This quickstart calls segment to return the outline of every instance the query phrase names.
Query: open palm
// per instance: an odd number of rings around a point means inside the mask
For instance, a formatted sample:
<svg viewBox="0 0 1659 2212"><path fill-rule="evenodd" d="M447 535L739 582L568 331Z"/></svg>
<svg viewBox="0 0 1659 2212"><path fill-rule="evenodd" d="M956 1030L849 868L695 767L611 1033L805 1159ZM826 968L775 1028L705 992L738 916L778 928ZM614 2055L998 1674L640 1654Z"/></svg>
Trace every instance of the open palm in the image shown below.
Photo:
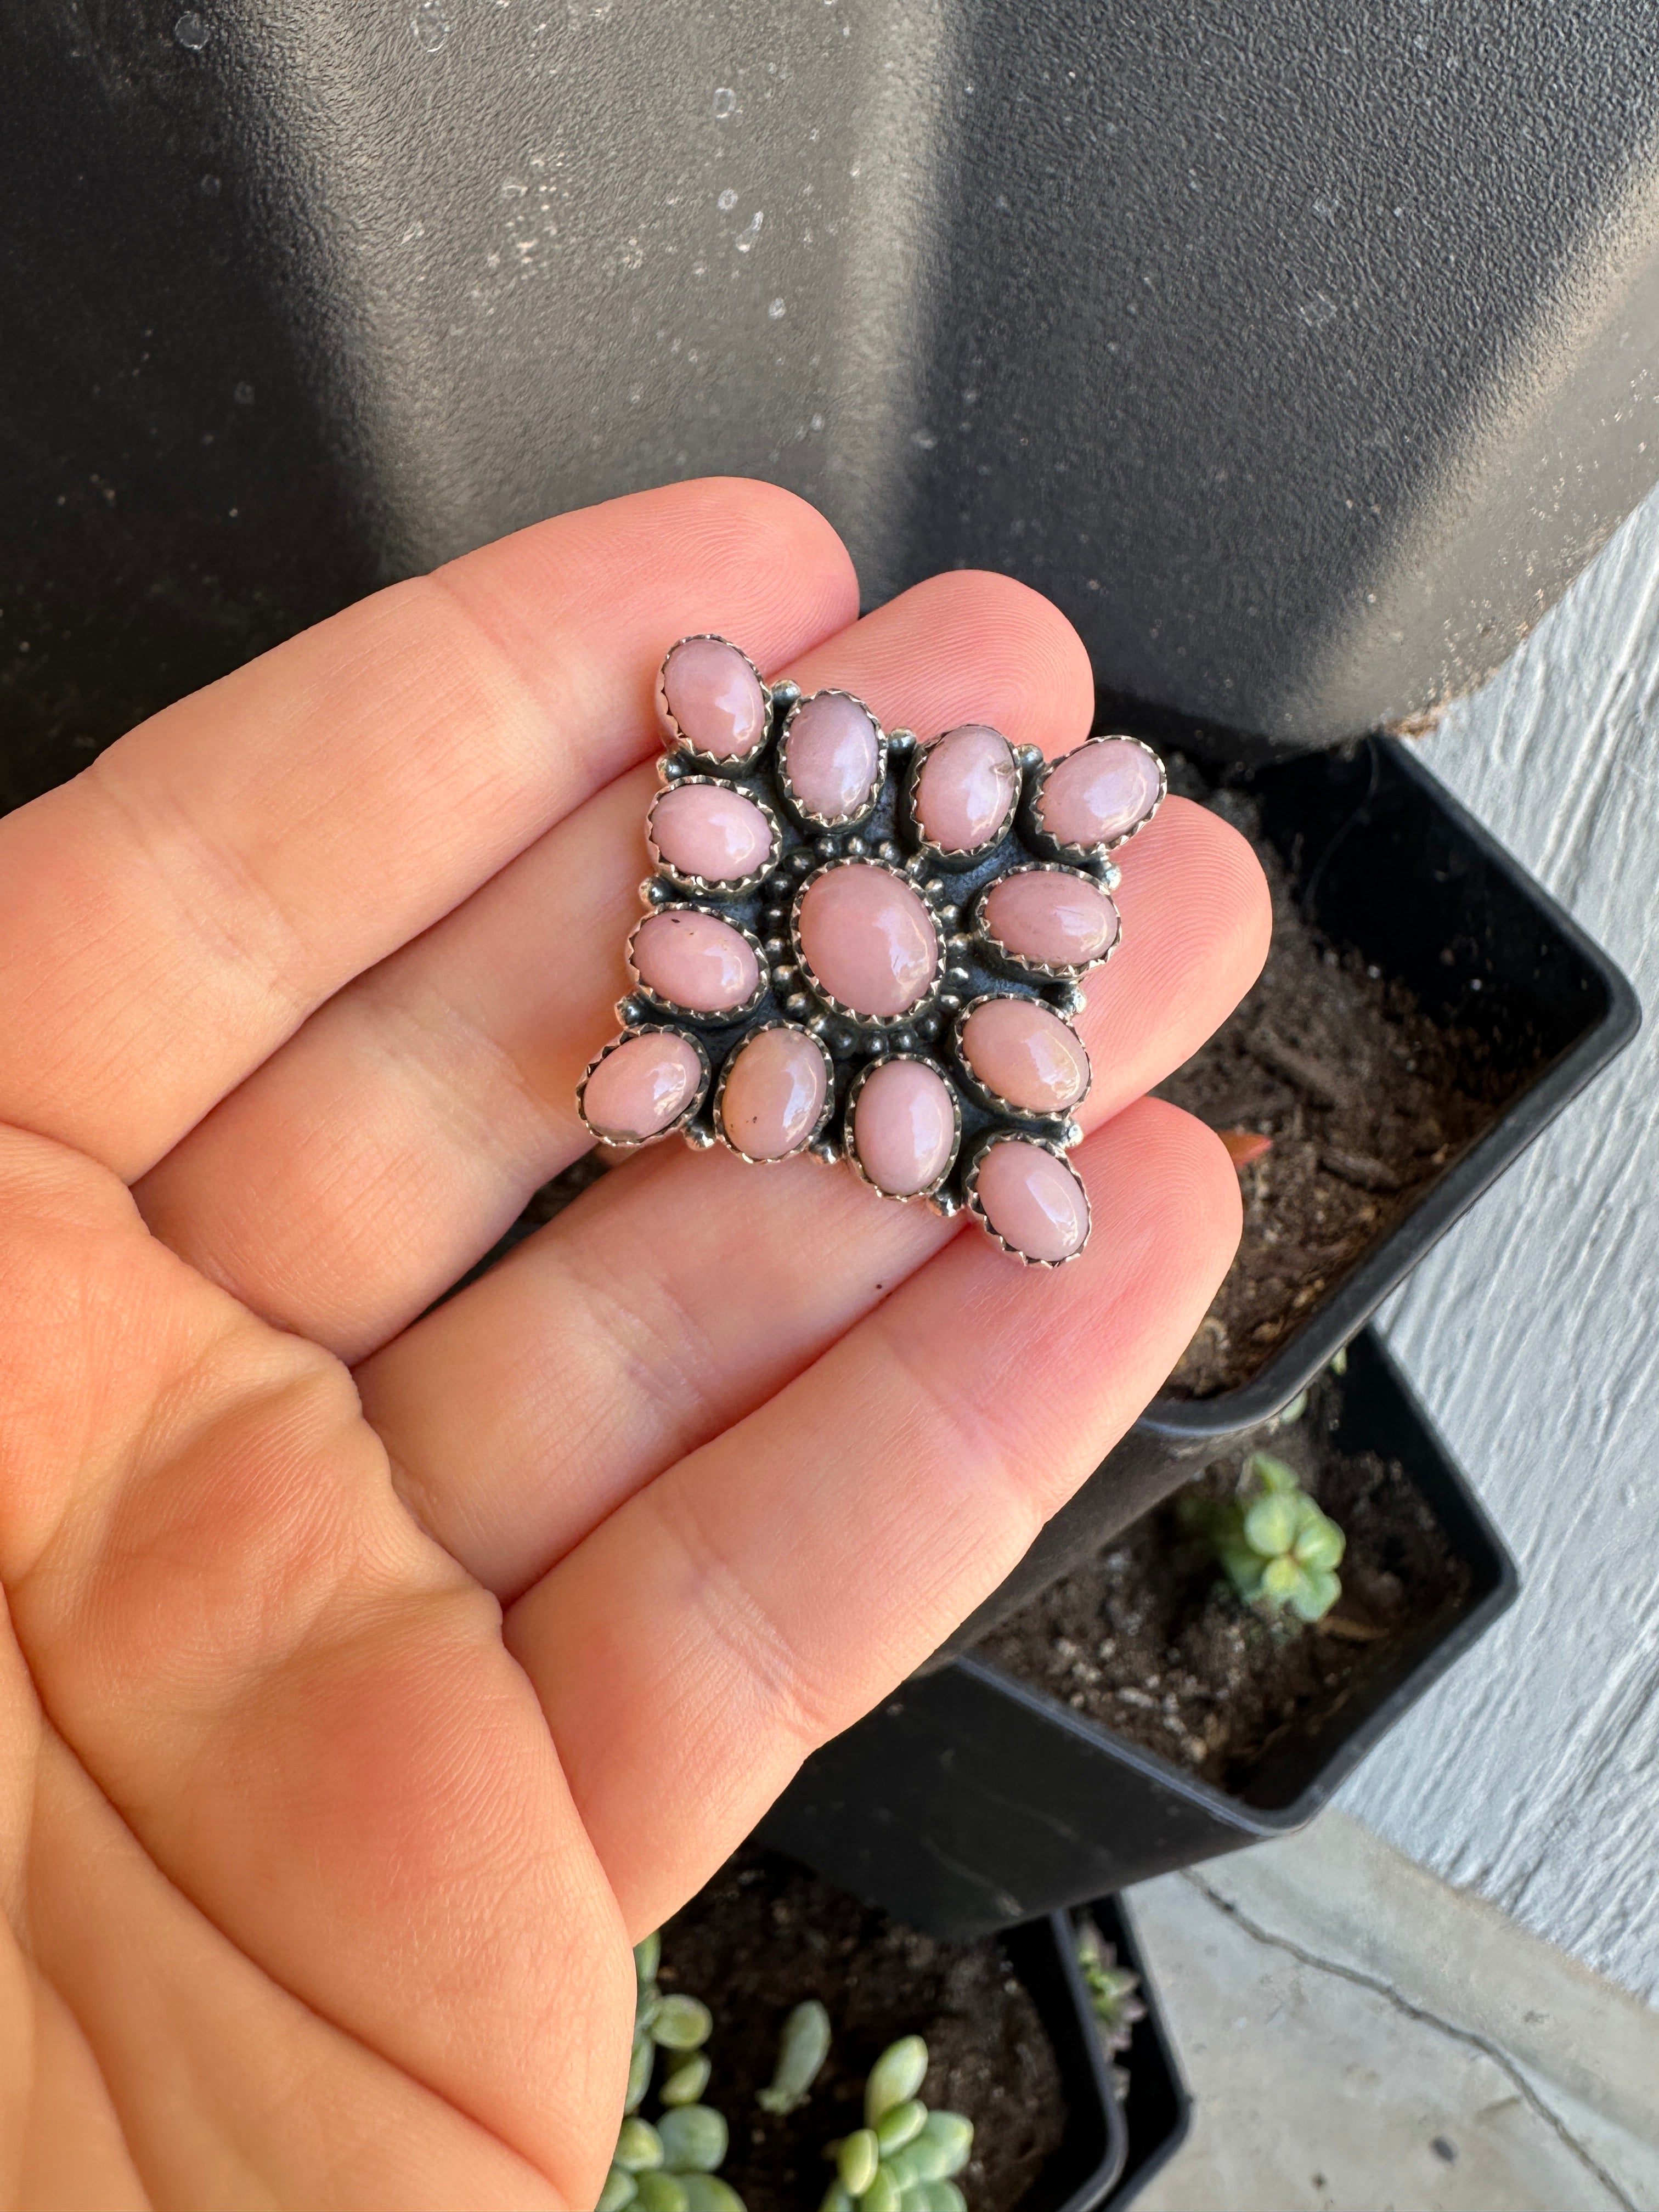
<svg viewBox="0 0 1659 2212"><path fill-rule="evenodd" d="M1215 1139L1142 1093L1193 1050L1253 979L1267 941L1266 894L1243 842L1178 800L1123 854L1125 944L1081 1019L1097 1074L1079 1152L1096 1230L1083 1261L1050 1276L805 1159L763 1171L671 1146L605 1179L483 1281L418 1319L584 1144L574 1086L611 1023L644 854L654 668L673 637L719 630L811 687L833 682L924 733L973 718L1055 752L1086 733L1093 700L1083 648L1051 606L1006 579L960 573L921 586L860 623L848 558L820 517L764 486L714 482L641 495L549 523L371 599L159 716L0 827L0 1553L9 1628L0 1646L0 2203L39 2208L585 2207L599 2192L620 2109L634 1993L627 1944L699 1887L816 1746L886 1693L1001 1577L1157 1387L1200 1317L1237 1233L1235 1179Z"/></svg>

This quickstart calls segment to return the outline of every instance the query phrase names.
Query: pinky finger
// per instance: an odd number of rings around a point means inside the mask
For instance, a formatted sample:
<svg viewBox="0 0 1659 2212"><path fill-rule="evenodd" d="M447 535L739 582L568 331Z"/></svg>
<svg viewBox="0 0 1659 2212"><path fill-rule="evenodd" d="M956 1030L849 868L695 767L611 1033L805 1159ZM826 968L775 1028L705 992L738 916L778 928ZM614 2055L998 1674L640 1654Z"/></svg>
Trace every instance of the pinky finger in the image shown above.
<svg viewBox="0 0 1659 2212"><path fill-rule="evenodd" d="M1189 1340L1233 1254L1240 1224L1237 1176L1214 1136L1176 1109L1148 1100L1117 1117L1073 1155L1091 1193L1095 1235L1081 1261L1051 1273L1017 1267L976 1234L963 1234L773 1400L638 1492L520 1599L507 1617L508 1642L536 1686L580 1812L634 1934L654 1924L704 1881L775 1798L806 1753L851 1723L917 1666L997 1583L1146 1405Z"/></svg>

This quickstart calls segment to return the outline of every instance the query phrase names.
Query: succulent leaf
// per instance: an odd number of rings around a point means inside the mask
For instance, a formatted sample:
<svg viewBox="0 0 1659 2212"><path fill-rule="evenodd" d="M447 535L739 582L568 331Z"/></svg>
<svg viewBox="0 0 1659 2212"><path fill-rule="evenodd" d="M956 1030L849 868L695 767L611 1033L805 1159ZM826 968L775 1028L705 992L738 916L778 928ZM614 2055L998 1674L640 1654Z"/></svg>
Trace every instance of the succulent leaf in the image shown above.
<svg viewBox="0 0 1659 2212"><path fill-rule="evenodd" d="M772 2083L757 2094L757 2102L769 2113L787 2114L805 2101L827 2057L831 2041L830 2021L826 2009L817 2000L807 2000L793 2008L784 2024Z"/></svg>
<svg viewBox="0 0 1659 2212"><path fill-rule="evenodd" d="M664 2148L657 2130L637 2116L627 2116L623 2122L612 2163L624 2171L636 2174L664 2164Z"/></svg>
<svg viewBox="0 0 1659 2212"><path fill-rule="evenodd" d="M1251 1454L1247 1464L1247 1474L1257 1482L1265 1493L1294 1495L1299 1491L1300 1486L1295 1472L1285 1462L1273 1455L1258 1451Z"/></svg>
<svg viewBox="0 0 1659 2212"><path fill-rule="evenodd" d="M1292 1611L1304 1622L1312 1623L1322 1618L1335 1603L1340 1593L1340 1585L1335 1575L1326 1569L1314 1568L1307 1571L1304 1577L1302 1588L1292 1594L1289 1601Z"/></svg>
<svg viewBox="0 0 1659 2212"><path fill-rule="evenodd" d="M663 2153L662 2163L672 2172L684 2175L695 2172L712 2173L723 2161L728 2145L728 2126L723 2116L714 2108L699 2104L672 2108L662 2115L657 2129Z"/></svg>
<svg viewBox="0 0 1659 2212"><path fill-rule="evenodd" d="M674 1993L660 1999L650 2024L650 2033L655 2044L677 2051L690 2051L698 2048L707 2039L712 2029L712 2016L708 2007L694 1996Z"/></svg>
<svg viewBox="0 0 1659 2212"><path fill-rule="evenodd" d="M867 2126L875 2127L885 2113L915 2097L927 2070L928 2055L926 2043L919 2034L902 2038L888 2047L877 2060L867 2079L865 2095L865 2117Z"/></svg>
<svg viewBox="0 0 1659 2212"><path fill-rule="evenodd" d="M966 2203L963 2192L954 2181L946 2179L918 2184L905 2197L905 2212L966 2212Z"/></svg>
<svg viewBox="0 0 1659 2212"><path fill-rule="evenodd" d="M899 2185L890 2170L884 2164L878 2167L867 2189L860 2200L862 2212L898 2212L902 2200Z"/></svg>
<svg viewBox="0 0 1659 2212"><path fill-rule="evenodd" d="M1260 1496L1246 1509L1243 1532L1251 1549L1270 1560L1288 1551L1296 1540L1298 1524L1295 1499L1276 1492Z"/></svg>
<svg viewBox="0 0 1659 2212"><path fill-rule="evenodd" d="M685 2195L686 2212L746 2212L742 2200L730 2185L712 2172L693 2172L678 2176Z"/></svg>
<svg viewBox="0 0 1659 2212"><path fill-rule="evenodd" d="M899 2149L920 2134L928 2118L927 2108L917 2100L912 2099L891 2108L881 2117L875 2131L884 2157Z"/></svg>
<svg viewBox="0 0 1659 2212"><path fill-rule="evenodd" d="M1297 1562L1306 1570L1332 1571L1340 1564L1346 1550L1346 1538L1338 1525L1316 1509L1299 1534L1293 1548Z"/></svg>
<svg viewBox="0 0 1659 2212"><path fill-rule="evenodd" d="M647 2033L636 2032L631 2054L624 2112L632 2114L642 2101L649 2086L655 2057L655 2046Z"/></svg>
<svg viewBox="0 0 1659 2212"><path fill-rule="evenodd" d="M633 1948L637 1981L642 1985L653 1983L656 1978L660 1957L660 1934L655 1930L644 1937Z"/></svg>
<svg viewBox="0 0 1659 2212"><path fill-rule="evenodd" d="M669 2107L694 2105L700 2100L710 2078L711 2064L706 2054L698 2051L684 2058L665 2078L659 2091L661 2104Z"/></svg>
<svg viewBox="0 0 1659 2212"><path fill-rule="evenodd" d="M970 2159L974 2137L974 2124L963 2115L943 2109L929 2112L920 2138L910 2147L913 2158L924 2143L941 2155L944 2163L928 2179L950 2179L963 2170Z"/></svg>
<svg viewBox="0 0 1659 2212"><path fill-rule="evenodd" d="M633 2203L637 2193L637 2186L634 2175L613 2165L610 2170L596 2205L596 2212L620 2212Z"/></svg>
<svg viewBox="0 0 1659 2212"><path fill-rule="evenodd" d="M866 2128L856 2130L841 2142L836 2154L837 2178L850 2197L862 2199L872 2182L881 2161L880 2146L874 2130Z"/></svg>
<svg viewBox="0 0 1659 2212"><path fill-rule="evenodd" d="M649 2170L637 2176L635 2203L641 2212L687 2212L688 2200L684 2179L661 2170Z"/></svg>

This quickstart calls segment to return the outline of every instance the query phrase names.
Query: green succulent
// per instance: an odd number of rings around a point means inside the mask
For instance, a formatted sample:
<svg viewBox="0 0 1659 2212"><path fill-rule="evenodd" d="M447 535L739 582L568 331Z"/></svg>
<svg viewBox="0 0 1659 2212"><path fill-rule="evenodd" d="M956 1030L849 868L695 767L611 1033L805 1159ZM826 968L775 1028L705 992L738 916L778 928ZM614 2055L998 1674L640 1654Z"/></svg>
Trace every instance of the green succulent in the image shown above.
<svg viewBox="0 0 1659 2212"><path fill-rule="evenodd" d="M657 1982L660 1941L654 1932L635 1947L636 2007L624 2116L596 2212L744 2212L740 2198L715 2172L728 2149L728 2125L720 2112L700 2102L712 2070L702 2046L714 2025L708 2007L693 1996L662 1992ZM658 2092L663 2112L654 2125L638 2115L650 2087L659 2051L669 2053L673 2060Z"/></svg>
<svg viewBox="0 0 1659 2212"><path fill-rule="evenodd" d="M1341 1593L1336 1570L1346 1547L1343 1532L1301 1488L1293 1468L1271 1455L1258 1450L1247 1460L1239 1494L1228 1500L1194 1499L1185 1516L1188 1526L1204 1536L1241 1600L1272 1615L1289 1611L1305 1624L1319 1620L1330 1610Z"/></svg>
<svg viewBox="0 0 1659 2212"><path fill-rule="evenodd" d="M948 2111L930 2111L917 2095L927 2069L928 2054L924 2039L914 2035L902 2039L880 2054L866 2082L863 2127L827 2148L837 2172L823 2202L822 2212L965 2212L965 2202L955 2179L968 2164L973 2143L973 2125L964 2116Z"/></svg>
<svg viewBox="0 0 1659 2212"><path fill-rule="evenodd" d="M767 2112L781 2116L792 2112L805 2101L828 2056L831 2040L830 2023L826 2008L817 2000L808 2000L794 2007L784 2022L773 2080L769 2085L757 2093L757 2103Z"/></svg>
<svg viewBox="0 0 1659 2212"><path fill-rule="evenodd" d="M1084 1921L1077 1930L1077 1956L1106 2055L1110 2062L1130 2047L1134 2024L1146 2016L1146 2008L1139 1996L1139 1976L1118 1964L1115 1947L1104 1941L1092 1921ZM1123 2068L1112 2062L1109 2069L1114 2091L1120 2103L1127 2096L1130 2076Z"/></svg>

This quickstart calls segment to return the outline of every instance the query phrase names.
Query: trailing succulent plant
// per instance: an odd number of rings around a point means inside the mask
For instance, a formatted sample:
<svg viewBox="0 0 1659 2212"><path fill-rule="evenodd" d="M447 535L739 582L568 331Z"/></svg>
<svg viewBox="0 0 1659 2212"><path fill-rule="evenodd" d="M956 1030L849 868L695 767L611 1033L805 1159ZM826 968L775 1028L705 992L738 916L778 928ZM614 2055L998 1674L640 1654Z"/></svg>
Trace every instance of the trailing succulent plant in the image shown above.
<svg viewBox="0 0 1659 2212"><path fill-rule="evenodd" d="M1110 2076L1115 2094L1121 2103L1128 2095L1129 2075L1115 2060L1130 2047L1134 2024L1146 2017L1146 2008L1139 1996L1139 1976L1117 1963L1115 1947L1105 1942L1092 1921L1084 1920L1077 1929L1077 1955L1103 2045L1110 2063Z"/></svg>
<svg viewBox="0 0 1659 2212"><path fill-rule="evenodd" d="M1073 1019L1084 1006L1084 980L1111 956L1121 936L1115 851L1152 820L1167 787L1161 763L1136 738L1097 735L1054 763L983 724L963 724L923 744L911 732L884 729L861 701L834 689L804 696L788 682L769 687L738 647L716 636L692 636L672 647L659 676L659 706L668 744L646 830L654 872L641 888L647 912L629 937L629 991L617 1008L623 1029L586 1069L577 1099L589 1131L613 1147L631 1149L678 1132L696 1147L722 1144L752 1163L807 1154L847 1164L882 1194L951 1213L965 1206L1006 1251L1041 1267L1075 1259L1089 1234L1088 1197L1067 1161L1091 1071Z"/></svg>
<svg viewBox="0 0 1659 2212"><path fill-rule="evenodd" d="M863 2127L826 2148L837 2170L820 2209L824 2212L965 2212L965 2201L955 2179L968 2164L975 2136L972 2123L960 2113L929 2110L916 2095L928 2069L928 2051L923 2038L912 2034L892 2044L880 2055L866 2080Z"/></svg>
<svg viewBox="0 0 1659 2212"><path fill-rule="evenodd" d="M1193 1496L1183 1503L1182 1517L1188 1529L1205 1539L1242 1601L1276 1617L1288 1611L1304 1623L1315 1623L1329 1612L1341 1593L1336 1570L1346 1547L1343 1532L1302 1488L1293 1469L1274 1455L1257 1450L1246 1460L1238 1494L1224 1501Z"/></svg>
<svg viewBox="0 0 1659 2212"><path fill-rule="evenodd" d="M636 2011L625 2110L612 2162L595 2212L744 2212L740 2197L717 2173L728 2148L729 2131L723 2114L700 2101L711 2074L703 2045L712 2029L712 2017L706 2005L692 1996L662 1992L656 1979L661 1945L654 1932L635 1947ZM651 2088L659 2053L666 2054L666 2069L656 2092L661 2110L654 2124L641 2117L639 2109Z"/></svg>

